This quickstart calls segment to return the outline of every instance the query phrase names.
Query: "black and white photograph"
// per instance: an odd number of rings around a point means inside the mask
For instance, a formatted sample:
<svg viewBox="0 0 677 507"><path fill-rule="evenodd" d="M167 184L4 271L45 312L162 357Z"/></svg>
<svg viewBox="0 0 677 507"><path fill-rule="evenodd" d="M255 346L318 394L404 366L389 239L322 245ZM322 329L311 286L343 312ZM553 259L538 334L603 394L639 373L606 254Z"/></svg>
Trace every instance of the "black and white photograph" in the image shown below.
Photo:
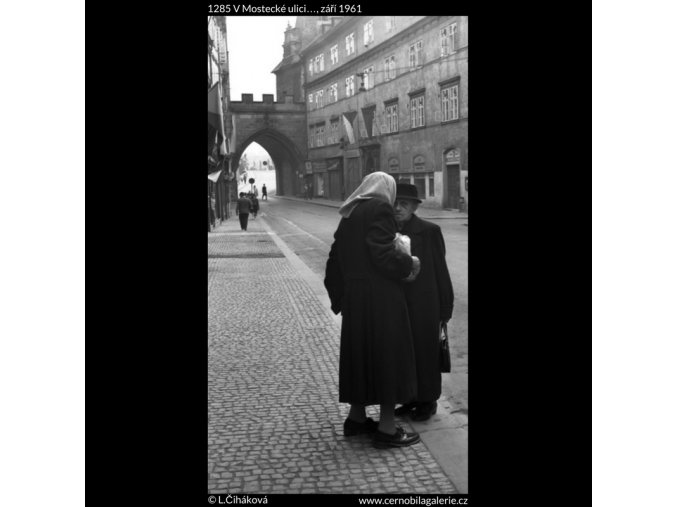
<svg viewBox="0 0 677 507"><path fill-rule="evenodd" d="M389 4L231 3L93 6L81 0L5 4L0 16L3 81L1 99L0 199L3 247L0 268L0 505L171 504L234 504L339 503L347 505L544 505L555 499L598 506L674 505L677 445L675 338L677 332L676 149L677 86L675 8L670 2L649 0L638 7L600 0L592 3L592 66L588 67L587 14L544 5L476 5L477 13L457 4ZM203 119L204 19L208 28L207 268L200 223L204 218ZM592 169L587 164L587 73L592 72ZM591 342L587 293L588 237L592 250ZM469 144L473 145L473 220L469 210ZM588 232L588 174L592 174L592 231ZM473 66L469 65L470 25L473 37Z"/></svg>
<svg viewBox="0 0 677 507"><path fill-rule="evenodd" d="M208 494L408 494L452 496L468 494L469 371L468 296L469 168L469 16L371 16L349 9L317 15L247 16L228 5L208 17Z"/></svg>

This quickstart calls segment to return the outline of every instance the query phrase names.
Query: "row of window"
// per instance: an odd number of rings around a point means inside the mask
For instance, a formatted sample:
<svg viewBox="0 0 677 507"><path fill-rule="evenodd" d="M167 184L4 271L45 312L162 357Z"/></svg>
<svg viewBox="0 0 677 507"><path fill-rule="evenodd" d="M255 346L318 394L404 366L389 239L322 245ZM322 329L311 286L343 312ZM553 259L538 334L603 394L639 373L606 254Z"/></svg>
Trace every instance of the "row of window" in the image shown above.
<svg viewBox="0 0 677 507"><path fill-rule="evenodd" d="M308 70L310 76L318 73L324 71L324 53L309 59ZM374 41L373 18L363 25L363 39L365 47ZM345 36L345 51L347 57L355 53L355 33L353 32ZM330 56L332 65L339 63L338 43L330 48ZM386 30L391 31L395 26L394 22L395 16L386 16Z"/></svg>
<svg viewBox="0 0 677 507"><path fill-rule="evenodd" d="M332 84L326 89L327 93L327 99L325 103L325 89L316 90L308 93L308 105L311 110L320 108L339 100L338 86L338 82ZM422 41L418 41L409 47L409 64L410 68L414 68L422 64ZM391 55L383 60L383 69L384 81L388 81L396 78L397 74L395 55ZM361 84L367 90L371 89L375 84L375 79L374 66L371 65L364 68L361 76L362 80ZM350 97L355 94L355 76L352 75L345 78L343 89L343 98ZM323 55L319 55L321 66L323 69ZM455 28L456 24L451 25ZM455 49L455 42L453 46Z"/></svg>
<svg viewBox="0 0 677 507"><path fill-rule="evenodd" d="M382 118L377 118L375 114L375 107L364 111L364 115L371 115L370 122L372 126L370 136L385 134L396 133L400 131L399 116L399 103L396 99L384 103L384 108ZM443 122L458 120L460 108L459 101L459 81L441 86L440 91L440 107L435 116L435 120ZM325 121L309 126L309 147L319 147L339 143L339 120L330 120L330 126L325 139ZM409 104L409 129L426 126L425 101L425 91L410 97Z"/></svg>
<svg viewBox="0 0 677 507"><path fill-rule="evenodd" d="M440 56L447 56L454 53L457 49L458 45L458 40L457 23L452 23L439 30ZM423 61L423 40L418 40L409 44L407 52L409 67L412 68L422 65ZM309 59L308 64L308 73L310 77L325 71L324 56L324 52ZM385 59L385 66L386 80L394 78L395 64L395 56L393 55ZM355 37L353 32L345 37L345 54L348 56L355 54ZM365 46L373 42L373 19L364 24L364 44ZM339 45L335 44L330 49L330 58L332 66L339 64ZM387 30L391 30L394 26L394 17L386 17L386 22ZM388 19L393 19L389 26Z"/></svg>
<svg viewBox="0 0 677 507"><path fill-rule="evenodd" d="M325 122L310 126L308 138L310 147L321 147L326 145L337 144L339 143L339 123L338 119L330 120L330 125L325 137Z"/></svg>

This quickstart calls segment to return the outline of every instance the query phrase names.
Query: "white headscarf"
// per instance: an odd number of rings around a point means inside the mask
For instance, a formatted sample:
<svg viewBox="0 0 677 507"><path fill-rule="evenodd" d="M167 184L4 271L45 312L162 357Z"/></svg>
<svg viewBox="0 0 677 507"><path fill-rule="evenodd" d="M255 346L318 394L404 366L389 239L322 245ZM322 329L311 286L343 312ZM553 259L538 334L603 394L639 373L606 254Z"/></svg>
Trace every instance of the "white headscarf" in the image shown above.
<svg viewBox="0 0 677 507"><path fill-rule="evenodd" d="M397 184L394 178L390 175L384 172L377 171L367 175L356 189L346 200L339 210L339 212L343 217L348 218L356 206L365 199L377 198L385 201L393 205L395 200Z"/></svg>

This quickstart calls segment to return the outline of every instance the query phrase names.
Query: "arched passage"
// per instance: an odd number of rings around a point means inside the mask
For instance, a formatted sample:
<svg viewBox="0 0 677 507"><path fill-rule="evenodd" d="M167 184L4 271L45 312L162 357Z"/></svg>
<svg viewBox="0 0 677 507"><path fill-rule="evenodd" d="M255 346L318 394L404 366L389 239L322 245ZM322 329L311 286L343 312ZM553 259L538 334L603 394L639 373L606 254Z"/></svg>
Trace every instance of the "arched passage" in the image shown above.
<svg viewBox="0 0 677 507"><path fill-rule="evenodd" d="M243 95L243 101L230 101L228 114L232 117L234 154L231 167L237 168L242 155L251 143L256 142L267 151L275 167L276 195L295 195L300 193L300 181L299 174L303 172L307 149L306 114L305 103L273 102L273 96L263 94L263 102L253 102L251 94Z"/></svg>
<svg viewBox="0 0 677 507"><path fill-rule="evenodd" d="M264 128L251 135L239 145L233 159L232 167L237 168L242 155L251 143L256 142L268 152L274 164L276 172L276 195L294 195L300 193L300 179L298 175L303 167L303 157L296 146L287 136L276 130L269 128Z"/></svg>

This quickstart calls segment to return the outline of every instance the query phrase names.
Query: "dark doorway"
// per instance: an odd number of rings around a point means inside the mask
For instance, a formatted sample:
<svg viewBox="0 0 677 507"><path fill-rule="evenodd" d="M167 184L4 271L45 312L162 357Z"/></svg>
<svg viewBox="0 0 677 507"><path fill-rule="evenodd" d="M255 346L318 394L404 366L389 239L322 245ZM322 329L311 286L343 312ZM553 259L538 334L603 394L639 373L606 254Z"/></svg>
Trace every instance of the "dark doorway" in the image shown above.
<svg viewBox="0 0 677 507"><path fill-rule="evenodd" d="M454 209L460 209L460 164L452 164L447 166L447 176L448 184L447 188L448 194L448 207Z"/></svg>
<svg viewBox="0 0 677 507"><path fill-rule="evenodd" d="M327 172L328 178L326 185L325 195L331 200L340 201L344 201L343 176L343 169L342 158L330 165Z"/></svg>

